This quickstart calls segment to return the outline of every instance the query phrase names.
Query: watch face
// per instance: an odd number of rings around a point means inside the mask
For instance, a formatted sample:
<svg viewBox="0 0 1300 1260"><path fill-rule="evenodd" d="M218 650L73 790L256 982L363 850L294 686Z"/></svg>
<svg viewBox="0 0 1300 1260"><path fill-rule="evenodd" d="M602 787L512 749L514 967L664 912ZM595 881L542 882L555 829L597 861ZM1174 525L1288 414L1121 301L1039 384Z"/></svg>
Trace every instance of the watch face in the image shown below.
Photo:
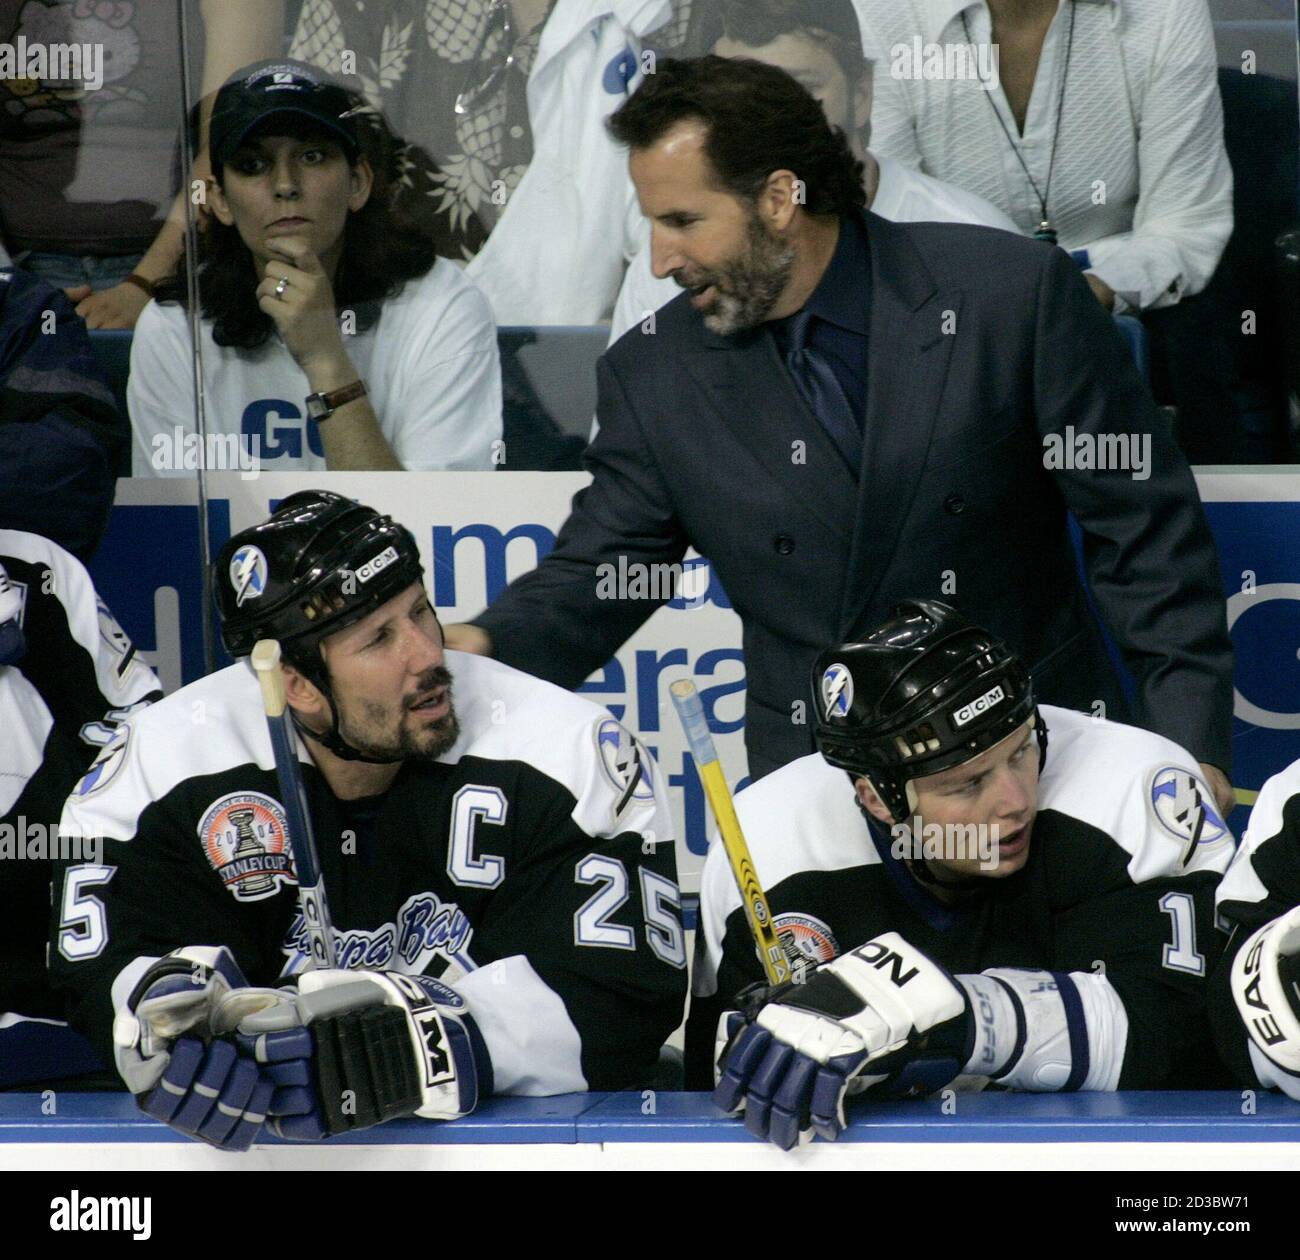
<svg viewBox="0 0 1300 1260"><path fill-rule="evenodd" d="M327 417L332 414L332 410L321 394L317 393L308 396L306 400L306 409L309 420L317 421Z"/></svg>

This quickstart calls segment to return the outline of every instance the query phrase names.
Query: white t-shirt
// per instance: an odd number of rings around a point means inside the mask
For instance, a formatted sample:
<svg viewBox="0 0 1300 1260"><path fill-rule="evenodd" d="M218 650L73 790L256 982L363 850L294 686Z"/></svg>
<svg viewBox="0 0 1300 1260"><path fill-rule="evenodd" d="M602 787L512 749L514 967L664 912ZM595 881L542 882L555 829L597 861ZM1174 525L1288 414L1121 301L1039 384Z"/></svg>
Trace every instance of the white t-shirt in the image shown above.
<svg viewBox="0 0 1300 1260"><path fill-rule="evenodd" d="M1008 216L981 197L907 167L898 161L872 153L880 167L878 188L870 209L881 217L898 222L950 222L983 225L1018 233L1016 225ZM614 312L610 341L611 345L626 332L683 291L672 279L655 279L651 269L648 224L643 220L643 244L629 266Z"/></svg>
<svg viewBox="0 0 1300 1260"><path fill-rule="evenodd" d="M492 470L494 443L502 437L502 392L495 328L487 302L473 282L453 264L440 258L424 277L407 282L398 295L383 302L381 316L369 330L344 337L345 348L366 388L382 432L406 470ZM326 471L320 434L306 416L307 379L277 335L254 351L215 345L210 320L202 321L203 374L208 435L240 435L237 461L223 462L232 444L207 443L205 467L247 467L253 453L265 471ZM188 313L178 304L149 302L135 327L127 395L134 436L133 471L136 476L192 475L197 450Z"/></svg>

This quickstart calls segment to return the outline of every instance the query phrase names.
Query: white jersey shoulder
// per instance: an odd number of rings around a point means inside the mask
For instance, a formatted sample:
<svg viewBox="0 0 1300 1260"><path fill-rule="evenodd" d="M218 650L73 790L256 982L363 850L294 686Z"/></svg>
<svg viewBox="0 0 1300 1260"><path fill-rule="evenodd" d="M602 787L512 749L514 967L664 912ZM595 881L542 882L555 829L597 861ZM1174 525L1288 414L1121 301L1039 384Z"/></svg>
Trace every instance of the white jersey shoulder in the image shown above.
<svg viewBox="0 0 1300 1260"><path fill-rule="evenodd" d="M64 809L63 828L72 834L99 835L125 841L135 837L140 815L150 803L161 799L186 780L224 772L248 762L270 771L275 765L261 701L260 690L248 661L242 661L196 681L132 716L74 789ZM300 746L300 760L309 759Z"/></svg>
<svg viewBox="0 0 1300 1260"><path fill-rule="evenodd" d="M847 773L830 765L816 752L788 764L735 795L736 812L760 883L768 891L802 871L834 871L880 862ZM714 834L701 879L699 920L704 942L704 955L697 960L696 993L708 994L721 960L726 921L742 903L722 843Z"/></svg>
<svg viewBox="0 0 1300 1260"><path fill-rule="evenodd" d="M1216 904L1231 902L1255 903L1268 899L1269 890L1256 871L1254 859L1263 844L1277 837L1283 830L1284 809L1289 801L1300 793L1300 759L1265 781L1252 808L1242 843L1217 891Z"/></svg>
<svg viewBox="0 0 1300 1260"><path fill-rule="evenodd" d="M1191 754L1173 741L1143 729L1052 706L1040 706L1049 734L1047 762L1040 782L1038 808L1068 815L1105 833L1130 854L1128 870L1133 883L1201 870L1225 871L1235 843Z"/></svg>
<svg viewBox="0 0 1300 1260"><path fill-rule="evenodd" d="M654 842L672 843L672 827L661 770L637 739L605 709L580 696L489 658L448 650L446 663L453 676L453 696L461 726L461 738L442 760L454 762L465 756L526 762L572 793L575 799L573 821L593 838L635 829Z"/></svg>

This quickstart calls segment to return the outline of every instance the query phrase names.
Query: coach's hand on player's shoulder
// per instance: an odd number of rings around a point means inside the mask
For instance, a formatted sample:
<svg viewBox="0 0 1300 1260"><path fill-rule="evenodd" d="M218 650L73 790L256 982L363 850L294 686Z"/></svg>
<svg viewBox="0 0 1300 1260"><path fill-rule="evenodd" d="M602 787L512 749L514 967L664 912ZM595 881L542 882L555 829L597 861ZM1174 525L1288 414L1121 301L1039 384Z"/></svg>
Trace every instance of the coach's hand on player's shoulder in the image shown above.
<svg viewBox="0 0 1300 1260"><path fill-rule="evenodd" d="M275 238L273 248L280 256L269 261L255 292L259 306L274 321L286 349L311 380L313 368L331 367L339 360L348 363L335 305L335 297L330 280L320 260L305 240L294 235ZM343 373L353 379L356 373Z"/></svg>
<svg viewBox="0 0 1300 1260"><path fill-rule="evenodd" d="M1235 792L1227 775L1218 767L1208 763L1198 763L1203 777L1214 797L1215 803L1221 817L1226 820L1236 803Z"/></svg>
<svg viewBox="0 0 1300 1260"><path fill-rule="evenodd" d="M415 1114L427 1119L450 1120L469 1114L493 1087L488 1051L463 1000L453 989L435 980L398 973L329 969L303 973L296 992L281 989L278 1001L240 1020L236 1040L239 1050L273 1075L277 1088L267 1107L268 1129L277 1136L295 1140L315 1140Z"/></svg>
<svg viewBox="0 0 1300 1260"><path fill-rule="evenodd" d="M450 649L485 656L492 656L493 647L491 639L487 632L475 625L468 623L452 623L443 628L445 646Z"/></svg>
<svg viewBox="0 0 1300 1260"><path fill-rule="evenodd" d="M845 1129L845 1097L869 1091L875 1096L896 1097L936 1090L961 1073L973 1040L970 1002L951 975L895 933L887 933L809 973L803 981L748 995L745 1013L727 1012L720 1025L719 1077L713 1101L729 1113L743 1112L747 1129L787 1150L818 1135L832 1141Z"/></svg>
<svg viewBox="0 0 1300 1260"><path fill-rule="evenodd" d="M184 1133L226 1150L246 1150L258 1136L277 1085L274 1077L230 1041L218 1038L220 1007L241 1017L278 1001L277 990L251 988L227 948L186 947L159 959L148 968L113 1023L114 1052L117 1069L143 1111Z"/></svg>

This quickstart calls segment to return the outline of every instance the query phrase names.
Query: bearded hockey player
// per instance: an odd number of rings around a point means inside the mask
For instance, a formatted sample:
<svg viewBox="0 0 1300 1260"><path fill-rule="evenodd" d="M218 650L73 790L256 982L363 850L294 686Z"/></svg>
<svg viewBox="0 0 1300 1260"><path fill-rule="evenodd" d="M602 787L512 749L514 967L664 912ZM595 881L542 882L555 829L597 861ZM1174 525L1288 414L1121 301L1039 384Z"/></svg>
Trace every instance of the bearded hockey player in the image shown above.
<svg viewBox="0 0 1300 1260"><path fill-rule="evenodd" d="M1219 888L1217 901L1219 925L1232 935L1211 983L1211 1018L1220 1052L1239 1085L1277 1089L1300 1102L1300 760L1265 782L1253 807L1243 842Z"/></svg>
<svg viewBox="0 0 1300 1260"><path fill-rule="evenodd" d="M654 1071L660 1046L679 1022L685 994L685 953L668 810L657 766L604 709L496 662L445 651L413 536L386 516L329 492L295 493L265 522L231 538L212 573L226 649L240 659L264 636L278 639L336 948L337 968L302 972L310 952L295 890L295 867L257 682L246 660L187 687L140 715L108 780L82 785L63 820L108 834L102 866L69 867L51 951L52 972L69 996L72 1020L114 1053L119 1072L146 1112L219 1147L247 1148L267 1118L279 1136L314 1139L410 1114L447 1121L469 1113L489 1093L539 1095L636 1085Z"/></svg>
<svg viewBox="0 0 1300 1260"><path fill-rule="evenodd" d="M834 1139L844 1128L846 1096L898 1097L937 1089L960 1076L979 1078L959 1085L1049 1091L1188 1086L1214 1075L1203 988L1218 951L1212 916L1214 891L1234 846L1189 753L1157 734L1036 703L1026 670L1004 644L939 602L906 602L864 640L824 652L813 668L819 754L804 757L742 792L735 803L780 935L792 960L815 964L782 988L741 990L762 975L721 846L711 852L703 875L701 914L706 953L696 991L715 989L715 1004L736 1007L722 1022L718 1104L730 1112L743 1107L747 1128L787 1149L815 1134Z"/></svg>
<svg viewBox="0 0 1300 1260"><path fill-rule="evenodd" d="M101 600L81 563L49 539L21 531L0 530L0 1012L58 1019L61 1012L45 973L45 947L49 916L51 861L58 846L59 822L65 799L101 749L111 745L122 719L162 695L159 683ZM12 1080L12 1039L0 1034L0 1081ZM91 836L72 846L90 858Z"/></svg>

